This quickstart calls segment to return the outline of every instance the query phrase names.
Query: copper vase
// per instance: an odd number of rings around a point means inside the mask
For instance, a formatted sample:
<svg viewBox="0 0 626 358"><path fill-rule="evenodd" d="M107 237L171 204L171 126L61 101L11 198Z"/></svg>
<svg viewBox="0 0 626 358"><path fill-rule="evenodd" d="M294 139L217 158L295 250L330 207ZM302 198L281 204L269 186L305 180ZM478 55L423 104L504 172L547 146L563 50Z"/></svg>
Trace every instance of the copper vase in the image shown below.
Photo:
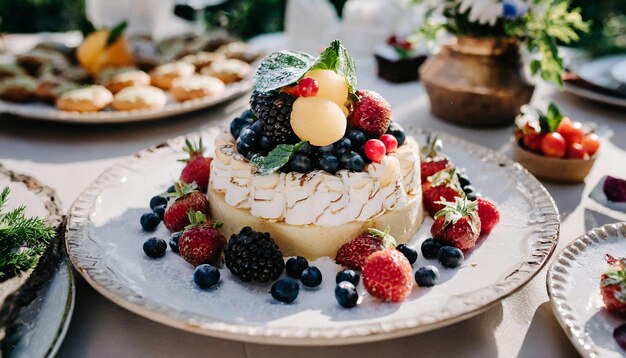
<svg viewBox="0 0 626 358"><path fill-rule="evenodd" d="M480 38L461 36L443 45L439 53L431 58L421 67L420 75L430 99L432 113L443 120L464 126L479 127L498 127L512 124L522 105L530 101L534 88L525 75L517 40L490 37Z"/></svg>

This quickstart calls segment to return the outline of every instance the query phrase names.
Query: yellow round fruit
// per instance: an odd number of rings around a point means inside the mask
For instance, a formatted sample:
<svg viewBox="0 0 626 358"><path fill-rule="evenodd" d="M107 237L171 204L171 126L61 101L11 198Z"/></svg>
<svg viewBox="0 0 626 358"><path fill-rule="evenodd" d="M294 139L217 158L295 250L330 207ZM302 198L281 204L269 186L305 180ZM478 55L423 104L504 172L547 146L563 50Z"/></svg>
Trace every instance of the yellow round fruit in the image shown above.
<svg viewBox="0 0 626 358"><path fill-rule="evenodd" d="M103 69L107 67L121 67L132 66L134 63L134 57L130 45L124 36L120 36L111 44L107 46L107 42L109 35L109 31L105 30L99 30L86 37L82 44L77 48L77 58L81 66L87 72L92 75L97 75Z"/></svg>
<svg viewBox="0 0 626 358"><path fill-rule="evenodd" d="M320 69L307 72L303 77L304 78L309 77L315 79L318 83L319 89L316 97L319 97L328 99L340 106L345 105L348 97L348 87L346 79L342 76L331 70L318 70Z"/></svg>
<svg viewBox="0 0 626 358"><path fill-rule="evenodd" d="M77 49L76 54L79 63L87 72L92 73L92 68L97 59L106 46L106 44L109 34L108 30L98 30L88 35Z"/></svg>
<svg viewBox="0 0 626 358"><path fill-rule="evenodd" d="M341 108L336 104L328 99L317 97L300 97L294 102L290 122L293 130L300 139L307 141L312 145L317 146L324 146L329 145L337 141L343 137L345 133L347 125L347 120Z"/></svg>

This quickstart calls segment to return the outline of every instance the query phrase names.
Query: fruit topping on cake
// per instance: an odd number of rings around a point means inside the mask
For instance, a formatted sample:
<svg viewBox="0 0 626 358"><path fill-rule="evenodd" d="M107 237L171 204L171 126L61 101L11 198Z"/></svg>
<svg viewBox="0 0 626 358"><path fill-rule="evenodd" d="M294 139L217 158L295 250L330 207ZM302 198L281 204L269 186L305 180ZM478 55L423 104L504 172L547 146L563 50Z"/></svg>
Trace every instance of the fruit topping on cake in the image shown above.
<svg viewBox="0 0 626 358"><path fill-rule="evenodd" d="M488 235L498 223L500 219L500 214L495 204L491 201L487 199L483 198L477 198L477 209L480 220L481 226L480 235Z"/></svg>
<svg viewBox="0 0 626 358"><path fill-rule="evenodd" d="M442 141L437 136L429 141L428 145L422 149L420 166L421 170L421 182L425 183L429 177L443 170L448 168L452 165L448 158L441 153L442 145Z"/></svg>
<svg viewBox="0 0 626 358"><path fill-rule="evenodd" d="M626 313L626 261L622 258L619 259L607 254L605 259L611 268L603 274L600 279L600 290L606 309L613 313Z"/></svg>
<svg viewBox="0 0 626 358"><path fill-rule="evenodd" d="M224 247L226 243L226 239L220 234L219 229L223 224L219 222L212 223L208 221L205 214L201 212L195 212L189 211L188 215L190 223L183 231L178 241L178 249L182 258L194 266L198 266L202 264L216 264L221 256Z"/></svg>
<svg viewBox="0 0 626 358"><path fill-rule="evenodd" d="M175 183L175 192L170 194L169 197L174 200L166 209L163 220L165 227L171 232L175 232L183 230L186 226L190 224L188 212L190 211L195 212L199 211L207 215L209 210L209 203L205 195L198 191L197 185L193 184Z"/></svg>
<svg viewBox="0 0 626 358"><path fill-rule="evenodd" d="M336 263L355 269L360 270L362 269L366 259L373 253L382 250L386 248L395 247L395 240L389 233L389 227L383 232L376 229L368 229L368 231L358 236L351 241L345 244L339 249L335 258Z"/></svg>
<svg viewBox="0 0 626 358"><path fill-rule="evenodd" d="M187 140L185 141L186 145L184 149L189 155L188 159L181 160L186 163L180 175L180 181L187 184L195 183L203 194L207 192L210 173L210 166L212 159L211 157L204 156L205 149L203 145L201 138L197 144Z"/></svg>
<svg viewBox="0 0 626 358"><path fill-rule="evenodd" d="M428 177L426 181L422 185L424 207L429 214L434 217L438 212L444 208L444 204L440 201L444 200L452 203L457 197L462 197L465 195L461 187L458 179L456 170L453 166L444 170L438 172Z"/></svg>
<svg viewBox="0 0 626 358"><path fill-rule="evenodd" d="M481 231L481 222L478 214L477 203L466 199L457 197L452 203L442 199L439 203L444 206L434 217L435 221L431 229L431 233L433 237L445 244L457 247L462 250L468 250L473 248Z"/></svg>

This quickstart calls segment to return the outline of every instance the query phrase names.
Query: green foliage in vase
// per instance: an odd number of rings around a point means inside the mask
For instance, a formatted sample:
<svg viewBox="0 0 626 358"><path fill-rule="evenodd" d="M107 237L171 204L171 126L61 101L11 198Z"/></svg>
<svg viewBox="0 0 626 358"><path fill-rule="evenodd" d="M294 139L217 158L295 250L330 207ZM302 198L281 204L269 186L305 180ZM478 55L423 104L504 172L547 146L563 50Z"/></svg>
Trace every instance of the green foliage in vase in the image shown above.
<svg viewBox="0 0 626 358"><path fill-rule="evenodd" d="M430 19L444 18L443 22L428 22L420 33L432 37L432 33L438 29L459 36L490 37L500 37L516 39L526 46L531 53L538 53L539 58L532 61L530 65L532 74L539 74L545 80L562 85L563 61L559 55L558 44L570 44L580 40L579 34L589 30L589 22L584 21L579 8L573 8L569 0L446 0L434 2L427 0L418 1L427 6L432 2Z"/></svg>

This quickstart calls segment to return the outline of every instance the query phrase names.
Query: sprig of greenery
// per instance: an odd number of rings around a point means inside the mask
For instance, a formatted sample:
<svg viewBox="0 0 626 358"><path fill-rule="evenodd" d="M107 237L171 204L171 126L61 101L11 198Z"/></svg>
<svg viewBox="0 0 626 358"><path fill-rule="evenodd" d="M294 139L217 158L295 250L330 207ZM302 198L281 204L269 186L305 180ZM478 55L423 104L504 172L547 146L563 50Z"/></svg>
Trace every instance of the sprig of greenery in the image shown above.
<svg viewBox="0 0 626 358"><path fill-rule="evenodd" d="M21 206L11 211L5 211L7 201L11 190L7 186L0 194L0 282L4 281L19 274L21 272L27 270L36 266L40 256L45 250L48 243L55 237L55 229L47 225L40 219L35 217L31 218L26 217L25 212L25 207Z"/></svg>

